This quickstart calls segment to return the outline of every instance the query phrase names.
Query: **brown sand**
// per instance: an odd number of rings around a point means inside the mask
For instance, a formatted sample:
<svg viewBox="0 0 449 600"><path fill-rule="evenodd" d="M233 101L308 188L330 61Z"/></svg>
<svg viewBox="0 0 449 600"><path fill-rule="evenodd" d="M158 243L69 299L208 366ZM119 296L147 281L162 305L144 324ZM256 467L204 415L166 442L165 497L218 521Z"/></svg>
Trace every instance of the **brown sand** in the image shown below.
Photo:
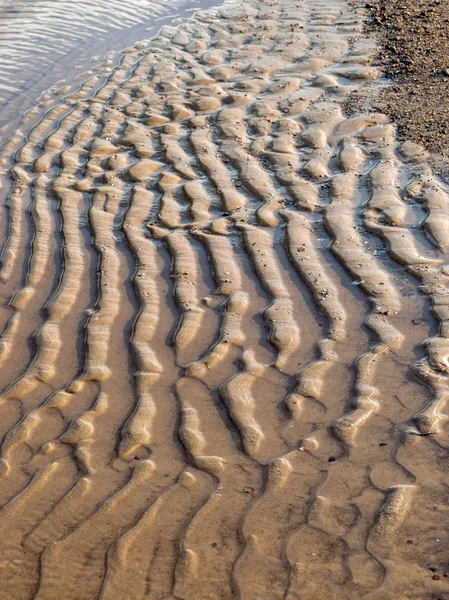
<svg viewBox="0 0 449 600"><path fill-rule="evenodd" d="M376 34L379 44L379 51L375 62L392 82L375 99L375 106L388 114L398 127L400 139L409 139L422 144L429 150L437 155L433 157L436 166L447 179L449 175L449 34L449 3L445 0L373 0L365 4L369 18L366 29L369 34Z"/></svg>
<svg viewBox="0 0 449 600"><path fill-rule="evenodd" d="M147 47L130 50L102 88L92 93L92 82L51 110L28 133L24 127L2 150L4 195L1 272L1 363L0 598L49 600L136 599L346 600L449 599L447 415L449 359L449 192L431 173L425 151L411 143L399 143L384 114L371 113L348 119L341 109L350 94L379 75L370 65L376 48L363 32L362 16L343 0L251 0L200 13L178 29L167 28Z"/></svg>

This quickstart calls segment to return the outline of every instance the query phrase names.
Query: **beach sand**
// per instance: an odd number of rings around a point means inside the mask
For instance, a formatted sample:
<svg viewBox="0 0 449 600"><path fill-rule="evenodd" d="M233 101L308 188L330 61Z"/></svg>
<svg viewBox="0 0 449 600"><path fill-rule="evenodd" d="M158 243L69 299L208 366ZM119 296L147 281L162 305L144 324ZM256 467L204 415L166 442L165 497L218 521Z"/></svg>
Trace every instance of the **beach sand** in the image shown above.
<svg viewBox="0 0 449 600"><path fill-rule="evenodd" d="M179 27L164 27L156 38L129 49L111 74L98 73L46 112L28 117L2 149L0 353L0 504L0 598L48 600L182 600L449 600L447 414L449 358L449 191L430 169L427 151L412 142L398 140L395 126L380 112L347 114L348 100L363 87L376 86L380 73L372 66L378 49L365 30L366 11L341 0L245 0L198 12Z"/></svg>
<svg viewBox="0 0 449 600"><path fill-rule="evenodd" d="M433 167L448 181L449 175L448 163L449 153L449 107L448 103L449 85L449 40L448 35L449 7L447 2L439 0L428 2L421 0L377 0L366 4L368 18L365 27L367 33L376 37L379 47L375 63L388 79L388 85L374 94L372 107L385 112L397 126L400 139L414 141L422 144L434 154L431 158Z"/></svg>

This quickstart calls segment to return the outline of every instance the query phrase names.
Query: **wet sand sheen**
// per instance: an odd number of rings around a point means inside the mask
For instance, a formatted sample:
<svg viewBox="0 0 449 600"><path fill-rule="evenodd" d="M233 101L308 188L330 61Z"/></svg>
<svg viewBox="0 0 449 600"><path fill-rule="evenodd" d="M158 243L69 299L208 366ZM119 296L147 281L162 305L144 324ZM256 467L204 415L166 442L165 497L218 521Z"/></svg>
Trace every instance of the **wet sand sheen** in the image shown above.
<svg viewBox="0 0 449 600"><path fill-rule="evenodd" d="M28 130L25 125L2 149L4 203L0 278L2 294L0 354L1 411L0 510L0 598L129 599L426 599L447 597L446 414L449 363L448 318L449 193L430 170L425 152L413 143L399 143L385 115L370 113L347 118L342 108L349 94L379 75L370 65L376 46L363 35L363 14L344 1L283 0L235 3L198 13L179 28L165 27L151 43L131 49L98 90L90 80Z"/></svg>

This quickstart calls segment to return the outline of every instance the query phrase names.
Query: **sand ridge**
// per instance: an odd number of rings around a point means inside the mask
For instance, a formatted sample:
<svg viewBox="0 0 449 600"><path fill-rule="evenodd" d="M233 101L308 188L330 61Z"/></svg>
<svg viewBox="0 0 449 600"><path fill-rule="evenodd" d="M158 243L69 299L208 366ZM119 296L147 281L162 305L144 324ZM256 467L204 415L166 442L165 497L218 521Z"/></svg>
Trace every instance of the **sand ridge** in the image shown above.
<svg viewBox="0 0 449 600"><path fill-rule="evenodd" d="M18 132L2 149L4 209L0 279L2 296L0 355L1 457L0 510L0 598L139 599L427 599L447 597L445 541L448 372L449 368L447 266L449 231L448 190L432 173L422 147L398 141L385 115L374 113L345 117L343 106L349 94L379 75L371 65L376 46L363 35L363 13L340 0L323 3L307 0L229 2L215 10L201 11L178 28L165 27L151 43L129 50L98 91L91 81L53 108L29 131Z"/></svg>

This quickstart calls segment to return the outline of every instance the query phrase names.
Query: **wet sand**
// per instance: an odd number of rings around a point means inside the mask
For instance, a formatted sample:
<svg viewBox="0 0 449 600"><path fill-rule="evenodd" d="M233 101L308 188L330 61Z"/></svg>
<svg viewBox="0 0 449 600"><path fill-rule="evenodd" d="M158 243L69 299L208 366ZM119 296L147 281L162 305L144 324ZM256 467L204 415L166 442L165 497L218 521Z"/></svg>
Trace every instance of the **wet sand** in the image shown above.
<svg viewBox="0 0 449 600"><path fill-rule="evenodd" d="M165 27L153 41L128 50L112 73L96 75L34 122L27 121L2 149L0 356L1 413L0 486L0 598L51 600L133 599L241 600L449 600L447 414L449 359L449 189L432 173L426 152L414 143L400 141L385 115L371 111L350 118L344 109L350 96L380 76L372 65L377 49L364 30L365 13L342 0L250 0L199 12L179 28Z"/></svg>

